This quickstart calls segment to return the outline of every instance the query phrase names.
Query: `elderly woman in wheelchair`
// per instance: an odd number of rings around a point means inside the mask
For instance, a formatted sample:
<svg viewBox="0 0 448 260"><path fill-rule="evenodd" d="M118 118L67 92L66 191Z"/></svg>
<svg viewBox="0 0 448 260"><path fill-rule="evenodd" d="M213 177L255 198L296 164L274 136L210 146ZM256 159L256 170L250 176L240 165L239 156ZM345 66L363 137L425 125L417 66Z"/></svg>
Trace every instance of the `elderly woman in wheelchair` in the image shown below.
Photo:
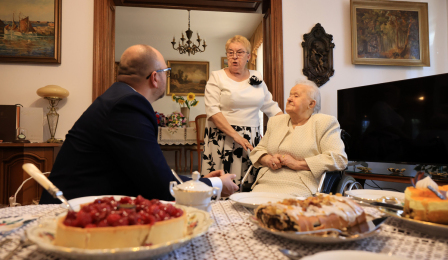
<svg viewBox="0 0 448 260"><path fill-rule="evenodd" d="M285 193L295 196L310 196L316 193L322 174L327 171L337 171L344 170L348 163L343 141L340 136L341 129L336 118L330 115L320 114L320 93L318 88L313 82L305 80L293 87L287 100L286 109L287 114L273 117L269 120L266 134L250 154L250 158L255 168L261 168L255 182L252 187L253 192L270 192Z"/></svg>

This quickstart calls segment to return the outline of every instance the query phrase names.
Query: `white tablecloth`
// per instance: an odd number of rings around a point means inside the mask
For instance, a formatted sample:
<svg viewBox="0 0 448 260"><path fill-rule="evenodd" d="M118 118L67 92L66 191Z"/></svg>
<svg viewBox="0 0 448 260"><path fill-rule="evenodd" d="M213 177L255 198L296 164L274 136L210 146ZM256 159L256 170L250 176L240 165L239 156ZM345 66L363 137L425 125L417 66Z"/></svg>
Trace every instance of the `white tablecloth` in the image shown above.
<svg viewBox="0 0 448 260"><path fill-rule="evenodd" d="M322 244L302 243L273 235L258 229L256 225L247 220L252 211L230 201L221 201L212 205L211 216L215 222L206 234L194 239L185 246L159 258L160 259L256 259L287 259L277 249L285 248L299 252L304 256L323 251L336 250L359 250L385 254L396 255L411 259L448 259L448 239L429 235L415 231L409 227L402 220L391 218L382 226L382 231L376 236L353 242L334 244ZM37 206L26 206L0 209L0 218L16 215L32 214L39 217L52 215L64 211L57 205L41 205ZM2 235L0 242L8 238L14 240L0 247L0 260L18 244L20 237L26 228L37 224L37 220L25 226ZM13 259L62 259L50 254L37 250L37 246L33 245L18 251Z"/></svg>
<svg viewBox="0 0 448 260"><path fill-rule="evenodd" d="M192 145L197 143L196 134L196 128L194 127L179 128L159 127L159 130L158 143L162 145Z"/></svg>

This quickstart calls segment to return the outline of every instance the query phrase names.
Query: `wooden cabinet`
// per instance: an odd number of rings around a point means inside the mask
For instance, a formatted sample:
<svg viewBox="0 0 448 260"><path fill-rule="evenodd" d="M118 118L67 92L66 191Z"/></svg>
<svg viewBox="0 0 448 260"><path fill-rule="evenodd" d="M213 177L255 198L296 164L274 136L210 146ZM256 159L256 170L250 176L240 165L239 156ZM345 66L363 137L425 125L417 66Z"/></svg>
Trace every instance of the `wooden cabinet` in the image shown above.
<svg viewBox="0 0 448 260"><path fill-rule="evenodd" d="M31 177L22 169L22 165L26 163L33 163L43 172L51 172L56 157L62 144L44 143L0 143L0 204L9 205L9 197L13 196L23 181ZM32 204L33 200L41 199L42 187L32 179L27 181L17 195L17 200L15 201L23 205L27 205Z"/></svg>

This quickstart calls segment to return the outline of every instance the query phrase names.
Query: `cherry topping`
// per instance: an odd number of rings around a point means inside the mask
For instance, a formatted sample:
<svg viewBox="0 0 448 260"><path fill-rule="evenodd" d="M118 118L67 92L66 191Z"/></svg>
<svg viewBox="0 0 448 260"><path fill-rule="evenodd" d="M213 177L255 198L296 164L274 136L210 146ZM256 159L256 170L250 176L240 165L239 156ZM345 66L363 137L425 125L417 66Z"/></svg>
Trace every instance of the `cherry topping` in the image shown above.
<svg viewBox="0 0 448 260"><path fill-rule="evenodd" d="M67 226L86 228L91 228L112 226L141 225L152 225L156 222L179 217L183 215L183 211L180 209L175 207L171 204L163 204L157 199L147 200L140 195L135 199L128 197L122 197L118 202L112 197L105 197L97 199L92 203L83 206L79 212L69 211L63 223ZM119 205L127 205L121 207Z"/></svg>

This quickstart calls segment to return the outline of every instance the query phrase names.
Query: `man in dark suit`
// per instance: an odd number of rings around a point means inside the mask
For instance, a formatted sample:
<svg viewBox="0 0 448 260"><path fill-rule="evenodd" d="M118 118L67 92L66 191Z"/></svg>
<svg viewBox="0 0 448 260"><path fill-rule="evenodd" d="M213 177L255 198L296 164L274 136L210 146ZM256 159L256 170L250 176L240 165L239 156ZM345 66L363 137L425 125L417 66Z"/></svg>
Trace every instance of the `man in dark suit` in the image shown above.
<svg viewBox="0 0 448 260"><path fill-rule="evenodd" d="M71 199L84 196L105 195L121 195L134 196L141 195L148 199L174 200L169 191L169 182L175 180L159 146L157 142L158 129L157 120L151 103L163 97L166 89L166 82L170 72L162 55L155 49L146 45L136 45L127 49L122 55L118 72L118 82L114 83L106 92L96 99L77 121L69 132L56 160L49 178L64 194L67 199ZM235 174L225 174L221 171L214 171L200 180L210 186L217 186L222 188L222 195L230 195L239 188L233 182ZM61 203L44 190L40 202L42 204ZM184 180L188 180L186 176L181 176Z"/></svg>

